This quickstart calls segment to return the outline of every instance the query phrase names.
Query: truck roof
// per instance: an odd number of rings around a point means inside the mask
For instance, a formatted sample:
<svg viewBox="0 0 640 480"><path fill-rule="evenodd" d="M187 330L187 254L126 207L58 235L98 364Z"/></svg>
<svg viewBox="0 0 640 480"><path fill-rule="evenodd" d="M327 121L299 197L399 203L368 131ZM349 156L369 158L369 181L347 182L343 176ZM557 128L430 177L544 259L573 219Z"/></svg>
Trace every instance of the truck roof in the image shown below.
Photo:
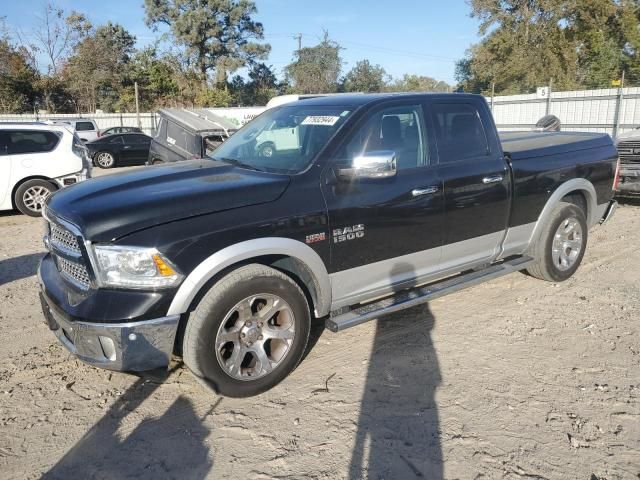
<svg viewBox="0 0 640 480"><path fill-rule="evenodd" d="M387 93L351 94L322 96L306 99L301 99L294 103L315 106L344 106L357 107L393 98L402 100L407 99L412 99L419 100L427 96L434 98L440 97L445 98L462 98L467 97L476 99L480 96L484 101L484 97L475 94L455 93L429 92L391 92Z"/></svg>

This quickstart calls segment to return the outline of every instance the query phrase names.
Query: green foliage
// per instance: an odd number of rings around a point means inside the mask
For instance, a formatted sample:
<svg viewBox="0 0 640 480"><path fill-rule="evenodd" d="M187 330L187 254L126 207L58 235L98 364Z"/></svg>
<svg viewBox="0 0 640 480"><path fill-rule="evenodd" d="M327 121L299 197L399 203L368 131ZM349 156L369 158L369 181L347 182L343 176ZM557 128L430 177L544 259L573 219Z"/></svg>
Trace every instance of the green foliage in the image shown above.
<svg viewBox="0 0 640 480"><path fill-rule="evenodd" d="M342 66L342 60L339 54L341 47L335 42L329 39L328 35L325 31L324 39L317 46L303 48L295 52L295 60L285 68L286 77L291 86L291 93L307 94L312 93L332 93L338 91L338 81Z"/></svg>
<svg viewBox="0 0 640 480"><path fill-rule="evenodd" d="M343 80L343 90L346 92L380 92L384 90L390 78L384 69L379 65L372 65L367 59L358 61L355 65L345 76Z"/></svg>
<svg viewBox="0 0 640 480"><path fill-rule="evenodd" d="M24 49L14 47L8 40L6 36L0 35L0 112L5 113L19 113L32 111L35 105L36 95L35 86L38 79L38 74L34 67L29 63L27 54Z"/></svg>
<svg viewBox="0 0 640 480"><path fill-rule="evenodd" d="M82 111L94 111L98 108L108 111L116 111L122 109L121 98L127 85L127 77L131 54L134 52L135 38L121 26L109 23L98 28L78 44L73 54L67 61L63 70L62 75L74 100L74 104Z"/></svg>
<svg viewBox="0 0 640 480"><path fill-rule="evenodd" d="M206 83L209 71L215 71L217 84L225 84L228 72L232 72L256 60L266 58L270 50L270 45L256 42L263 39L263 25L251 18L257 11L254 2L247 0L145 0L146 24L156 29L161 25L168 27L174 40L183 47L186 57L195 65L201 76L201 80Z"/></svg>
<svg viewBox="0 0 640 480"><path fill-rule="evenodd" d="M234 99L234 103L241 106L248 105L246 106L265 105L272 98L280 94L283 86L278 80L272 68L263 63L255 63L248 72L248 82L244 78L238 75L232 79L230 86Z"/></svg>
<svg viewBox="0 0 640 480"><path fill-rule="evenodd" d="M212 88L205 87L198 91L194 101L194 106L199 107L226 107L230 105L233 99L232 95L226 89Z"/></svg>
<svg viewBox="0 0 640 480"><path fill-rule="evenodd" d="M471 0L472 16L480 20L481 42L471 47L465 58L457 63L456 77L466 91L489 93L493 81L497 92L503 94L533 92L537 86L547 85L552 78L555 89L593 88L608 88L611 80L620 78L621 72L626 69L630 75L626 78L639 80L640 66L637 53L640 46L640 33L638 26L640 19L640 2L636 0Z"/></svg>
<svg viewBox="0 0 640 480"><path fill-rule="evenodd" d="M445 82L426 76L412 75L406 74L400 79L398 79L388 85L387 90L395 92L446 92L451 91L451 86Z"/></svg>

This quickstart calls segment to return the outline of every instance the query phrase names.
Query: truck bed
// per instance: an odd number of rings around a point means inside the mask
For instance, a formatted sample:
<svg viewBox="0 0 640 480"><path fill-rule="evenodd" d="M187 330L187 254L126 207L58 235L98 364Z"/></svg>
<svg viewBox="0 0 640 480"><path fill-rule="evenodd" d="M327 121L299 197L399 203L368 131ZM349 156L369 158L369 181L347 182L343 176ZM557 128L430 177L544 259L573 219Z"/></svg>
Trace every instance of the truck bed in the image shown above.
<svg viewBox="0 0 640 480"><path fill-rule="evenodd" d="M536 132L524 131L522 132L500 132L499 136L503 150L513 160L547 156L582 150L608 146L612 144L609 134L585 132Z"/></svg>

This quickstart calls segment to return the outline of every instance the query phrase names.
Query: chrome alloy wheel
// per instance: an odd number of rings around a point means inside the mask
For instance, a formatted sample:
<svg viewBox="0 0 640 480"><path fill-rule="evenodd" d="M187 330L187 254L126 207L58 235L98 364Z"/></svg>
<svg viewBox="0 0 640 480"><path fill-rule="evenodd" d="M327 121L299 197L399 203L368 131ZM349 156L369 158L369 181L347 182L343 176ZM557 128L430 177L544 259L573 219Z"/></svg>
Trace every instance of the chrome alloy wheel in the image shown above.
<svg viewBox="0 0 640 480"><path fill-rule="evenodd" d="M96 160L99 166L103 168L110 168L114 163L114 159L113 155L107 152L102 152L97 155Z"/></svg>
<svg viewBox="0 0 640 480"><path fill-rule="evenodd" d="M574 265L578 258L582 249L583 241L583 235L582 228L578 220L574 217L569 217L561 222L554 236L552 248L552 257L554 265L561 271L565 271L569 269Z"/></svg>
<svg viewBox="0 0 640 480"><path fill-rule="evenodd" d="M257 294L246 298L235 305L226 315L218 330L215 341L216 356L219 364L225 372L234 379L248 381L263 377L268 374L282 362L290 351L295 337L295 317L289 304L280 297L272 294Z"/></svg>
<svg viewBox="0 0 640 480"><path fill-rule="evenodd" d="M30 210L34 212L41 212L44 206L47 197L51 194L51 190L43 186L37 185L29 188L24 192L23 197L23 202L26 207Z"/></svg>

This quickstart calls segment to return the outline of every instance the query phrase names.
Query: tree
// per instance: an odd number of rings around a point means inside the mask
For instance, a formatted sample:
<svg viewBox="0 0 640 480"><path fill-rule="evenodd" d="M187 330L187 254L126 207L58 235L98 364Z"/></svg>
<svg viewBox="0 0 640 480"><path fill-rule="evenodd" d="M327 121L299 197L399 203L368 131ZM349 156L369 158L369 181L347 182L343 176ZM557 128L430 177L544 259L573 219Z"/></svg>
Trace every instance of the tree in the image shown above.
<svg viewBox="0 0 640 480"><path fill-rule="evenodd" d="M357 62L353 68L346 74L343 80L343 90L347 92L381 92L389 81L390 77L380 65L373 65L366 59Z"/></svg>
<svg viewBox="0 0 640 480"><path fill-rule="evenodd" d="M215 71L217 85L226 85L227 73L230 73L254 61L266 58L270 50L270 45L257 42L263 39L263 25L251 18L257 11L254 2L249 0L145 0L146 24L156 30L161 25L167 26L176 42L184 47L185 54L198 71L202 82L206 84L209 72Z"/></svg>
<svg viewBox="0 0 640 480"><path fill-rule="evenodd" d="M640 61L638 57L640 46L640 2L636 0L471 0L472 16L480 19L481 42L471 47L464 59L457 63L456 76L466 90L486 93L493 82L499 93L521 93L534 91L535 87L547 84L552 77L555 88L565 89L578 88L605 88L625 70L629 73L628 78L640 81Z"/></svg>
<svg viewBox="0 0 640 480"><path fill-rule="evenodd" d="M480 19L480 34L485 36L480 43L471 47L465 60L457 66L458 79L467 91L486 91L491 83L495 81L496 89L504 93L519 93L533 90L538 86L547 84L550 78L554 78L554 85L563 88L576 87L577 63L577 44L572 38L566 24L566 1L551 0L471 0L472 16Z"/></svg>
<svg viewBox="0 0 640 480"><path fill-rule="evenodd" d="M110 22L105 25L99 27L77 45L73 56L69 58L64 67L63 77L74 99L78 110L93 111L99 108L109 111L120 109L121 105L120 101L123 91L127 86L133 90L133 84L127 79L127 68L134 50L135 38L121 26Z"/></svg>
<svg viewBox="0 0 640 480"><path fill-rule="evenodd" d="M323 39L317 46L303 48L296 51L294 61L285 67L285 74L294 93L329 93L336 92L338 88L338 81L342 66L342 60L339 54L341 47L335 42L330 39L326 31Z"/></svg>
<svg viewBox="0 0 640 480"><path fill-rule="evenodd" d="M283 86L278 80L271 67L263 63L255 63L248 72L248 81L238 75L233 78L230 85L235 101L238 105L264 105L272 98L281 93Z"/></svg>
<svg viewBox="0 0 640 480"><path fill-rule="evenodd" d="M446 92L451 91L451 86L445 82L437 80L428 76L424 76L405 74L402 78L394 81L388 87L388 91L405 92Z"/></svg>
<svg viewBox="0 0 640 480"><path fill-rule="evenodd" d="M135 53L130 62L128 75L130 80L138 83L140 88L140 109L149 110L161 106L166 106L177 100L179 90L176 78L177 72L172 59L159 56L156 47L148 47ZM128 96L121 101L127 108L132 109L135 105L135 99L133 95Z"/></svg>
<svg viewBox="0 0 640 480"><path fill-rule="evenodd" d="M78 43L85 37L92 28L91 24L83 14L73 11L66 17L63 9L56 7L52 2L47 2L44 6L44 10L37 25L32 32L37 44L31 46L36 50L44 53L48 61L47 69L49 75L56 76L62 61L69 56Z"/></svg>
<svg viewBox="0 0 640 480"><path fill-rule="evenodd" d="M0 32L0 112L5 113L20 113L32 110L35 106L37 92L35 88L38 78L38 74L33 65L29 63L28 56L24 48L17 48L10 43L7 37Z"/></svg>

